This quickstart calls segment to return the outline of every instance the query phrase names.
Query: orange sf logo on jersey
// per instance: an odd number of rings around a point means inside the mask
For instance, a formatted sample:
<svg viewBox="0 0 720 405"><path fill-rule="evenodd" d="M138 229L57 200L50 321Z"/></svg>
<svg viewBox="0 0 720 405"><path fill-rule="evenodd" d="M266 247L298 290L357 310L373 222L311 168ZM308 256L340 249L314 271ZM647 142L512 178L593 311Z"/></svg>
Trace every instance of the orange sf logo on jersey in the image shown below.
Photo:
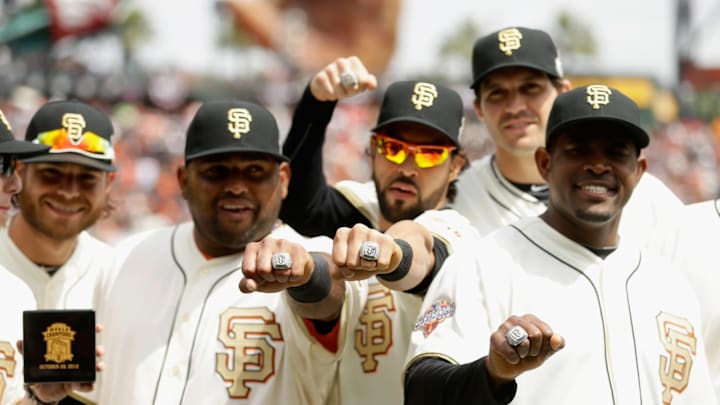
<svg viewBox="0 0 720 405"><path fill-rule="evenodd" d="M227 389L230 398L248 398L251 392L247 382L253 382L264 383L275 374L275 348L271 342L283 341L280 325L276 322L274 313L266 308L229 308L221 315L218 339L229 349L229 353L216 353L216 372L230 385Z"/></svg>
<svg viewBox="0 0 720 405"><path fill-rule="evenodd" d="M696 352L696 345L697 341L693 327L688 320L661 311L656 318L661 342L669 355L660 355L660 368L659 373L664 390L662 394L663 404L670 405L673 399L672 391L680 393L687 387L693 363L693 356Z"/></svg>
<svg viewBox="0 0 720 405"><path fill-rule="evenodd" d="M376 371L378 364L377 356L387 353L392 343L392 321L387 312L394 312L396 309L392 294L389 289L379 284L369 285L369 295L367 303L360 318L360 327L355 330L355 349L364 359L362 363L363 371L367 373Z"/></svg>

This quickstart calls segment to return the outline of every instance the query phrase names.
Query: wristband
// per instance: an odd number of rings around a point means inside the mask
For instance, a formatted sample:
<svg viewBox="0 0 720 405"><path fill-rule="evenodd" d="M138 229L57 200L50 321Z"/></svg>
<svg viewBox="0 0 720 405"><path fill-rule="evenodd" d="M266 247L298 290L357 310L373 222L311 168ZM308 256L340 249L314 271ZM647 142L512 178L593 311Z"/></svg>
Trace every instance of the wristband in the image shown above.
<svg viewBox="0 0 720 405"><path fill-rule="evenodd" d="M402 239L395 239L395 243L399 246L402 252L402 257L400 262L395 270L389 273L383 274L376 275L386 281L397 281L405 277L409 272L412 264L413 256L413 251L409 243Z"/></svg>
<svg viewBox="0 0 720 405"><path fill-rule="evenodd" d="M287 288L288 294L295 300L302 303L313 303L321 301L329 295L332 285L329 270L329 265L324 256L318 253L310 253L314 263L314 268L313 273L307 283L296 287L291 287Z"/></svg>
<svg viewBox="0 0 720 405"><path fill-rule="evenodd" d="M39 399L31 388L29 384L26 384L25 387L27 398L31 400L33 404L40 405L56 405L60 402L59 401L47 402L45 402Z"/></svg>

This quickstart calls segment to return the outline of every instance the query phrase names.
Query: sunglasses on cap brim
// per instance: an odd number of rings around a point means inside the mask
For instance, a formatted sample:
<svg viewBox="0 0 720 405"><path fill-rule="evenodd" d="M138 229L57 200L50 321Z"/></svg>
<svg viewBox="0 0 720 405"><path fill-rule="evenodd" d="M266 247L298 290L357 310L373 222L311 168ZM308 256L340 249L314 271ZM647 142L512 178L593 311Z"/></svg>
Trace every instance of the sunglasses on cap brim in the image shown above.
<svg viewBox="0 0 720 405"><path fill-rule="evenodd" d="M450 155L457 147L453 145L438 145L416 144L402 141L388 136L381 133L375 133L372 138L376 147L377 153L383 156L389 161L399 165L403 164L409 154L413 154L415 162L418 168L429 168L437 166L445 162Z"/></svg>
<svg viewBox="0 0 720 405"><path fill-rule="evenodd" d="M114 150L110 142L106 139L88 130L78 137L71 137L66 129L57 129L40 133L33 142L37 144L48 146L51 148L50 153L67 152L75 152L95 159L114 160Z"/></svg>

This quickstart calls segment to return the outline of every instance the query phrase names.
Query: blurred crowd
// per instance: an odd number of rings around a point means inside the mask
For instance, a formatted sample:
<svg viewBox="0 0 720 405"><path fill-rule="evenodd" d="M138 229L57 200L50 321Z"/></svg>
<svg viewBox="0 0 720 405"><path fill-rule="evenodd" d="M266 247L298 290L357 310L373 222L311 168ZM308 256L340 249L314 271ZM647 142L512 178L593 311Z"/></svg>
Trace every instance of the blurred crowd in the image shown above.
<svg viewBox="0 0 720 405"><path fill-rule="evenodd" d="M134 233L188 219L188 214L179 192L176 179L176 168L182 164L185 130L191 117L199 106L198 101L189 101L170 111L144 102L126 102L110 103L96 100L92 102L111 116L116 128L114 143L116 149L118 173L112 196L114 210L98 223L92 231L101 239L112 242ZM719 196L720 184L718 166L720 159L720 139L712 124L696 119L683 119L651 129L652 141L646 152L650 162L649 171L660 178L687 203L713 198ZM377 111L377 97L359 97L339 104L328 131L325 155L325 172L330 183L345 179L368 180L370 175L366 157L366 149L370 131L375 122ZM29 88L18 88L10 98L0 101L0 108L5 111L16 135L22 137L32 113L47 99ZM483 126L473 115L469 98L462 141L470 159L476 159L491 151L492 145ZM276 102L268 107L277 117L282 133L288 133L294 106L290 95L287 102ZM301 88L294 93L295 101L300 97Z"/></svg>

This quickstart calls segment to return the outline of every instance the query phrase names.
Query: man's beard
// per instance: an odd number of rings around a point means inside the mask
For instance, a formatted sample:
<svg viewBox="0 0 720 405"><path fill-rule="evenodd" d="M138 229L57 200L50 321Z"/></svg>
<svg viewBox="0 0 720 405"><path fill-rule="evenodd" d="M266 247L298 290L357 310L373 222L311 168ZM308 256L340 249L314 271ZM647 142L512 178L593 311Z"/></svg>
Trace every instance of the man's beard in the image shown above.
<svg viewBox="0 0 720 405"><path fill-rule="evenodd" d="M415 218L427 210L438 208L437 206L442 199L444 190L442 188L434 191L425 200L422 196L420 188L412 179L405 177L398 177L389 182L387 186L381 190L377 180L373 175L381 215L389 222L394 223L403 220L410 220ZM417 201L410 203L406 201L390 201L387 196L390 186L398 181L413 185L417 191Z"/></svg>

